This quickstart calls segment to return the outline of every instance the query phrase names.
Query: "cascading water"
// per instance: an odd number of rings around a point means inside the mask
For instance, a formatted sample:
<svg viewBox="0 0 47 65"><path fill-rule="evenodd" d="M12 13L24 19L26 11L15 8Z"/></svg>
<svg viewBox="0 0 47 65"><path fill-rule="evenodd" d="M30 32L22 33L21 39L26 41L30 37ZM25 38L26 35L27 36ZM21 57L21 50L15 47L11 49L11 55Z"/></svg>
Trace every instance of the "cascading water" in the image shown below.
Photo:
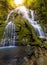
<svg viewBox="0 0 47 65"><path fill-rule="evenodd" d="M30 16L28 10L26 9L26 7L23 7L20 9L22 13L23 12L23 16L24 16L24 18L26 18L31 24L33 26L37 34L40 38L45 38L45 34L39 23L37 21L34 21L34 10L30 10ZM31 16L31 17L30 17Z"/></svg>
<svg viewBox="0 0 47 65"><path fill-rule="evenodd" d="M16 31L15 27L16 28L15 24L11 21L10 22L9 21L7 25L6 25L4 33L2 42L3 46L15 46L16 40L15 42L16 38L17 35L15 31Z"/></svg>
<svg viewBox="0 0 47 65"><path fill-rule="evenodd" d="M19 15L21 13L25 19L27 19L31 24L34 28L36 32L40 39L41 38L45 38L45 33L41 27L38 21L34 21L34 10L30 10L25 7L26 6L22 6L17 8L13 11L16 11L17 9ZM29 14L30 12L30 16Z"/></svg>
<svg viewBox="0 0 47 65"><path fill-rule="evenodd" d="M13 14L15 12L19 13L17 14L22 14L23 18L27 19L29 22L34 28L36 32L40 39L41 38L45 38L45 34L38 21L34 21L34 10L30 10L25 7L26 6L20 6L22 7L17 7L17 8L13 10L8 14L6 22L8 23L6 27L5 28L5 29L3 37L4 36L3 42L2 40L3 44L5 44L9 43L9 45L15 45L15 39L16 35L15 28L16 28L14 23L10 21L9 23L9 19L12 13Z"/></svg>
<svg viewBox="0 0 47 65"><path fill-rule="evenodd" d="M8 15L6 20L6 24L8 21L10 16L14 11L13 9Z"/></svg>
<svg viewBox="0 0 47 65"><path fill-rule="evenodd" d="M30 10L26 8L25 6L18 7L10 12L9 14L8 13L7 22L11 14L14 12L17 11L18 14L22 14L24 18L28 20L34 28L37 34L40 38L45 38L45 33L41 27L38 21L34 21L34 10ZM29 15L29 12L30 12L30 15ZM31 16L31 17L30 17Z"/></svg>
<svg viewBox="0 0 47 65"><path fill-rule="evenodd" d="M32 10L31 9L32 21L33 22L32 25L34 27L37 34L40 38L45 38L45 33L41 27L39 23L39 21L34 21L34 11Z"/></svg>

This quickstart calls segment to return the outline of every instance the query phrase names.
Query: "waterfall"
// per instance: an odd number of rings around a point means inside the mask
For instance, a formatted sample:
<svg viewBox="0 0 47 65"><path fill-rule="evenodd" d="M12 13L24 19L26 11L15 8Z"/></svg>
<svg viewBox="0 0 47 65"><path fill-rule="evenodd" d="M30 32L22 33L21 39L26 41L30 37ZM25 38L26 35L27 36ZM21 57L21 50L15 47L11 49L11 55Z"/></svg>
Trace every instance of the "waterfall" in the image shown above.
<svg viewBox="0 0 47 65"><path fill-rule="evenodd" d="M17 33L14 31L16 31L16 27L14 23L11 21L10 22L9 21L7 25L6 25L4 33L2 42L3 46L15 46Z"/></svg>
<svg viewBox="0 0 47 65"><path fill-rule="evenodd" d="M23 16L23 18L27 19L29 22L34 28L36 32L40 39L41 38L45 38L45 33L41 27L39 23L39 21L35 21L34 18L34 10L30 10L25 7L26 6L23 6L16 8L15 11L17 10L19 15L21 13ZM30 12L30 16L29 14Z"/></svg>
<svg viewBox="0 0 47 65"><path fill-rule="evenodd" d="M6 20L6 24L8 21L10 16L14 11L13 9L8 15Z"/></svg>
<svg viewBox="0 0 47 65"><path fill-rule="evenodd" d="M7 17L7 21L6 19L7 24L5 28L4 34L3 37L2 42L4 45L8 43L10 44L8 45L15 45L16 41L16 31L15 33L16 29L14 28L16 28L15 24L11 21L9 21L9 19L11 15L12 14L16 12L18 13L16 14L22 14L22 17L29 21L29 23L33 26L35 31L39 38L45 38L45 33L41 27L39 23L39 21L35 21L34 18L34 10L30 10L25 7L26 6L20 6L22 7L18 7L10 12Z"/></svg>
<svg viewBox="0 0 47 65"><path fill-rule="evenodd" d="M41 27L39 23L39 21L34 21L34 12L35 11L31 10L32 22L33 22L32 25L34 28L36 32L40 38L45 38L45 33Z"/></svg>
<svg viewBox="0 0 47 65"><path fill-rule="evenodd" d="M34 11L32 10L30 10L32 18L32 21L34 21Z"/></svg>
<svg viewBox="0 0 47 65"><path fill-rule="evenodd" d="M23 18L27 19L29 22L34 28L36 32L40 39L41 38L45 38L45 33L41 27L39 23L39 21L35 21L34 18L34 10L30 10L28 9L24 6L19 6L21 7L18 7L10 12L7 17L7 22L11 14L15 12L15 10L18 14L22 14ZM30 14L29 15L29 13L30 13Z"/></svg>

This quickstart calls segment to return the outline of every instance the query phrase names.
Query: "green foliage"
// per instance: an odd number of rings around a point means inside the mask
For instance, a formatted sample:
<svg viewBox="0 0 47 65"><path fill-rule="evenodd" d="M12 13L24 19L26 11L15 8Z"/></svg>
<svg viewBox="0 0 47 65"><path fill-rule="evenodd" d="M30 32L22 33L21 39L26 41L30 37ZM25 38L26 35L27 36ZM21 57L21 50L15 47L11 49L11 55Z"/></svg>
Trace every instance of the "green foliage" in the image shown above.
<svg viewBox="0 0 47 65"><path fill-rule="evenodd" d="M16 27L17 31L20 31L18 32L17 33L19 42L22 43L28 44L30 41L30 36L26 34L30 34L30 31L26 28L25 24L26 20L19 15L16 17L14 24L15 22L17 29Z"/></svg>
<svg viewBox="0 0 47 65"><path fill-rule="evenodd" d="M0 0L0 20L1 20L5 21L8 14L12 9L16 7L13 2L15 0L9 0L11 1L7 0Z"/></svg>
<svg viewBox="0 0 47 65"><path fill-rule="evenodd" d="M39 16L38 17L42 20L46 20L47 13L45 5L44 0L39 0L37 1L38 5L37 3L38 8L37 6L37 12ZM39 3L38 4L38 2L39 2Z"/></svg>
<svg viewBox="0 0 47 65"><path fill-rule="evenodd" d="M18 15L14 21L15 25L16 23L17 31L20 31L16 33L18 34L18 41L23 44L33 44L31 43L36 44L41 44L41 42L36 35L33 28L28 21L21 17L21 15Z"/></svg>
<svg viewBox="0 0 47 65"><path fill-rule="evenodd" d="M24 0L24 3L23 4L29 8L31 9L35 9L36 7L36 0Z"/></svg>
<svg viewBox="0 0 47 65"><path fill-rule="evenodd" d="M2 21L4 22L0 21L0 42L3 36L4 31L6 24L5 25L4 21Z"/></svg>

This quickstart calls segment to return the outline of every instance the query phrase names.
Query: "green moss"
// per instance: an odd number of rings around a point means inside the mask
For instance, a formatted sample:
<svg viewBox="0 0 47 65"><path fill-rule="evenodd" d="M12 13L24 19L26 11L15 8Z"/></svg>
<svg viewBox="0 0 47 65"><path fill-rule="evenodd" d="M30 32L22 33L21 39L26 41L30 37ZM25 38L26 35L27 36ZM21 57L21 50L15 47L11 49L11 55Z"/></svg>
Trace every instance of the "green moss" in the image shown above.
<svg viewBox="0 0 47 65"><path fill-rule="evenodd" d="M17 33L17 34L19 38L20 39L18 39L20 43L24 43L22 42L27 43L28 41L28 44L30 40L30 36L26 34L29 34L31 32L26 28L25 23L27 20L26 20L19 15L16 17L14 24L15 22L17 31L20 31L18 32ZM27 40L27 41L26 42L26 40Z"/></svg>
<svg viewBox="0 0 47 65"><path fill-rule="evenodd" d="M15 18L14 23L16 24L16 28L18 32L19 31L18 33L17 31L18 39L18 41L23 44L33 44L31 43L35 44L39 44L40 45L41 44L41 40L39 40L35 32L34 33L34 29L30 23L20 15L19 15Z"/></svg>
<svg viewBox="0 0 47 65"><path fill-rule="evenodd" d="M5 25L4 21L2 21L4 22L0 21L0 42L1 40L2 39L5 27L6 23Z"/></svg>

